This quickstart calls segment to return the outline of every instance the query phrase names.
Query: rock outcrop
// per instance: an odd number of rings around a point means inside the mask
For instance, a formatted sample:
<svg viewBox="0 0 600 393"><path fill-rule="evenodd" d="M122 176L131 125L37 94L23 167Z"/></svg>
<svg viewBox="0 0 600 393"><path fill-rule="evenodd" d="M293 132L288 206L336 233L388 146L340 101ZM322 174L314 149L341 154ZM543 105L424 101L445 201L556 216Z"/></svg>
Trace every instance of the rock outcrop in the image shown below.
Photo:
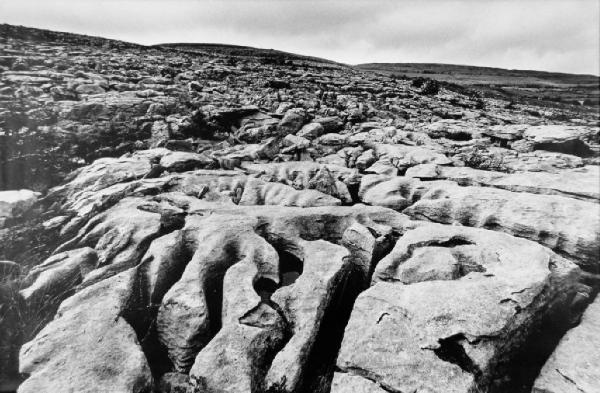
<svg viewBox="0 0 600 393"><path fill-rule="evenodd" d="M432 187L422 196L420 200L403 211L415 219L427 220L439 223L478 227L500 231L539 242L555 251L572 259L589 271L598 272L600 233L600 204L552 195L536 195L527 193L513 192L500 189L467 186L463 187L446 183Z"/></svg>
<svg viewBox="0 0 600 393"><path fill-rule="evenodd" d="M22 347L20 357L20 372L31 375L19 388L19 392L49 392L64 391L95 392L100 388L115 392L140 392L148 391L152 385L152 377L147 360L142 351L135 332L122 315L133 295L133 271L127 271L84 289L63 303L59 309L56 318L41 331L35 339Z"/></svg>
<svg viewBox="0 0 600 393"><path fill-rule="evenodd" d="M562 340L550 358L543 367L539 376L535 382L532 393L559 392L572 393L579 392L592 392L597 390L597 382L600 376L597 366L598 362L600 344L596 333L600 326L600 300L596 301L588 307L579 326L568 332Z"/></svg>
<svg viewBox="0 0 600 393"><path fill-rule="evenodd" d="M0 25L3 51L0 62L0 252L0 390L28 392L217 393L380 393L417 392L546 393L599 391L597 326L600 261L600 138L597 110L558 102L547 108L542 101L515 102L493 98L441 82L375 73L319 59L248 48L188 44L147 47L96 38Z"/></svg>
<svg viewBox="0 0 600 393"><path fill-rule="evenodd" d="M515 383L516 371L511 369L518 362L526 366L527 349L547 329L557 328L576 297L579 270L575 265L532 242L480 229L431 225L407 232L396 244L392 252L378 264L373 279L374 285L359 296L346 329L337 364L340 372L366 379L357 385L374 385L373 389L393 392L414 391L447 392L495 391L514 391L509 387ZM354 379L339 376L332 392L352 391Z"/></svg>

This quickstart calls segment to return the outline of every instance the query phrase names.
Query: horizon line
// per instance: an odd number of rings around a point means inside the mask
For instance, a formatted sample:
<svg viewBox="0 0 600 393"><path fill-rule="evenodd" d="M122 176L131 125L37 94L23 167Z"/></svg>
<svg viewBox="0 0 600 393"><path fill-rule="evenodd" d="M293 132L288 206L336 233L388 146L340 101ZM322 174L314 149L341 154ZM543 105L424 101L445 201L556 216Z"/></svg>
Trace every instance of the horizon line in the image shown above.
<svg viewBox="0 0 600 393"><path fill-rule="evenodd" d="M213 42L166 42L150 44L144 44L137 42L97 35L93 35L71 31L53 30L53 29L0 22L0 25L4 25L53 32L101 39L110 41L114 41L149 48L171 45L199 45L232 46L264 50L271 50L286 53L297 56L310 57L348 66L354 67L373 64L386 65L400 64L425 65L439 65L468 67L485 68L510 71L541 72L551 74L558 74L582 76L590 76L600 78L600 69L598 74L584 73L573 73L561 71L553 71L538 69L505 68L501 67L479 65L436 62L422 62L418 61L410 62L392 62L394 61L357 63L353 64L307 54L296 53L285 50L273 48L267 48L255 46L242 45L233 43Z"/></svg>

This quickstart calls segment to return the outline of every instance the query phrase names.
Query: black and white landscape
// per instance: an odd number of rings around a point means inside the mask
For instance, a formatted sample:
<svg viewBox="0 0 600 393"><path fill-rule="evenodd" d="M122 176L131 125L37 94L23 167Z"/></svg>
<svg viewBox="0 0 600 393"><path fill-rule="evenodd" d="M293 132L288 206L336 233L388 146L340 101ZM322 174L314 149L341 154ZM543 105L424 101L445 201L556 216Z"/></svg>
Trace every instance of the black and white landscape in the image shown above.
<svg viewBox="0 0 600 393"><path fill-rule="evenodd" d="M0 24L0 392L58 393L600 393L600 195L599 76L422 63L370 63L356 66L277 50L222 44L178 43L147 46L96 37Z"/></svg>

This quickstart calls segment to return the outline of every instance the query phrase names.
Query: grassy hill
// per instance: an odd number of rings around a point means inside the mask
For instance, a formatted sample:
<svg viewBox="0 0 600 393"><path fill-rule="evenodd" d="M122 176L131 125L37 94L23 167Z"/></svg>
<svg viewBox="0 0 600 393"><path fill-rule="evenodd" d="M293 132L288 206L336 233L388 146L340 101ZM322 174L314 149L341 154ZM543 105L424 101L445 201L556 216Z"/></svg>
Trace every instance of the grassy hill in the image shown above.
<svg viewBox="0 0 600 393"><path fill-rule="evenodd" d="M437 80L458 88L465 88L478 91L485 96L546 106L578 106L583 110L597 111L600 104L600 77L592 75L584 75L526 70L511 70L499 68L430 63L365 63L353 67L366 72L373 72L403 78L416 78L423 77ZM153 49L189 52L199 52L204 54L234 57L249 57L260 58L262 63L278 65L293 64L303 64L327 68L340 68L349 66L329 60L277 50L234 45L211 43L169 43L147 46L98 37L4 24L0 24L0 38L13 38L31 41L100 46L123 49Z"/></svg>
<svg viewBox="0 0 600 393"><path fill-rule="evenodd" d="M376 72L408 78L425 77L482 91L483 95L507 99L524 100L534 100L568 104L578 104L593 108L598 106L600 102L600 77L592 75L583 75L529 70L511 70L498 68L461 65L424 63L368 63L355 66L364 71Z"/></svg>
<svg viewBox="0 0 600 393"><path fill-rule="evenodd" d="M342 66L342 64L329 60L316 57L301 55L273 49L267 49L244 46L215 43L169 43L165 44L153 45L163 49L175 49L187 51L198 51L209 54L219 54L227 56L242 57L258 57L276 62L282 62L286 61L301 62L320 63L332 65Z"/></svg>

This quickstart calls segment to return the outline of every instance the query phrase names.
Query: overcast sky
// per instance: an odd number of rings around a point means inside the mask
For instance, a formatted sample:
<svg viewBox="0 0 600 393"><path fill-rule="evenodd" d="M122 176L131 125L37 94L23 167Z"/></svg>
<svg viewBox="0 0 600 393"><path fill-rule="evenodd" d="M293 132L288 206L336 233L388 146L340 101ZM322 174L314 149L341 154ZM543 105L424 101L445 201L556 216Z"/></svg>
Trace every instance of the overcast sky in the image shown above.
<svg viewBox="0 0 600 393"><path fill-rule="evenodd" d="M399 0L325 1L259 0L255 1L159 0L0 0L0 22L101 36L146 44L173 42L214 42L270 48L326 58L350 64L370 62L432 62L581 73L600 74L600 0L439 0L403 1Z"/></svg>

